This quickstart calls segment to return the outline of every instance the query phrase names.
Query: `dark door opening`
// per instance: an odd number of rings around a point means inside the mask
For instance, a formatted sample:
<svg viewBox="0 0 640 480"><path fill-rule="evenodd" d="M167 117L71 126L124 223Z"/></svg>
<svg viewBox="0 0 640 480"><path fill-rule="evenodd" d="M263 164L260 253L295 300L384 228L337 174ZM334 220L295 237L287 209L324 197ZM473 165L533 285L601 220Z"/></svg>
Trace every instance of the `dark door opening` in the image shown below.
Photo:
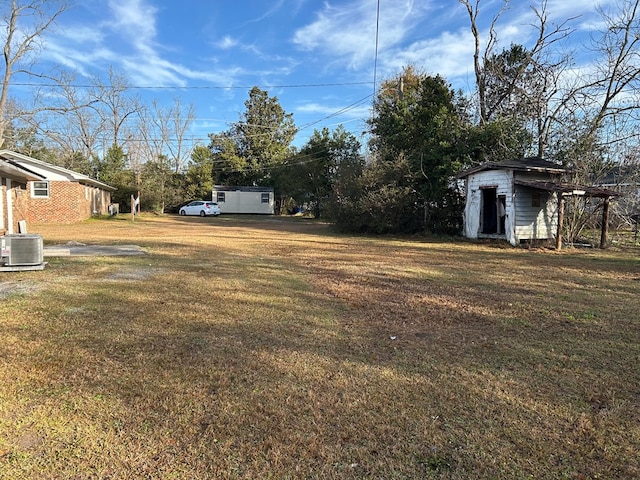
<svg viewBox="0 0 640 480"><path fill-rule="evenodd" d="M482 227L481 232L484 234L494 234L498 233L498 218L496 188L485 188L481 190L482 192Z"/></svg>

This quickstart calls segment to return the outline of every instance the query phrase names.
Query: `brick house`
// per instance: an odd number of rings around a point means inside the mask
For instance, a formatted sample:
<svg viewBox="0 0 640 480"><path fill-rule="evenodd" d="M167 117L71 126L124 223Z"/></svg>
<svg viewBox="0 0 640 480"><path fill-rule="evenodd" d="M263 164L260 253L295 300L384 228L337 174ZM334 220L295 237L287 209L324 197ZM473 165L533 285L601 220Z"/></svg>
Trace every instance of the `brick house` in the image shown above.
<svg viewBox="0 0 640 480"><path fill-rule="evenodd" d="M111 202L111 194L115 188L85 175L20 154L6 150L0 150L0 232L18 233L18 221L24 220L29 224L58 223L68 224L84 220L94 215L108 214L108 209Z"/></svg>

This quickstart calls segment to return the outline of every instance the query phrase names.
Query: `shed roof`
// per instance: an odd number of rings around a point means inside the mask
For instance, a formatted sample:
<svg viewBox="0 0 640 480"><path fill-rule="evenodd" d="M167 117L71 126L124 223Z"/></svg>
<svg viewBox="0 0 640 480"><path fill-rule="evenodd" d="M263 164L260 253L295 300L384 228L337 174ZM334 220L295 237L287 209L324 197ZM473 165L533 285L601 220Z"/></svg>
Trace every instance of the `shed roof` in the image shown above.
<svg viewBox="0 0 640 480"><path fill-rule="evenodd" d="M575 184L551 182L550 181L526 180L516 179L515 184L541 190L559 193L566 195L582 196L602 198L612 197L621 195L620 193L612 190L599 187L585 186Z"/></svg>
<svg viewBox="0 0 640 480"><path fill-rule="evenodd" d="M560 174L568 172L566 168L559 164L542 159L538 157L528 157L522 159L494 162L487 162L477 166L464 170L457 175L457 178L464 178L470 175L481 171L492 170L513 170L523 172L535 172L555 174Z"/></svg>

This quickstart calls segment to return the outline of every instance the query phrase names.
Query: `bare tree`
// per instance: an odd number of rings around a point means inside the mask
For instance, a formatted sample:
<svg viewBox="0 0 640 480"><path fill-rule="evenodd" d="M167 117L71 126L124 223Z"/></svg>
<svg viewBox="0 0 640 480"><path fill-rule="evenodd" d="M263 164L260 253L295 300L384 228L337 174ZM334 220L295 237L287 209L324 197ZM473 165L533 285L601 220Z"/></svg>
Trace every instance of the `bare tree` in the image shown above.
<svg viewBox="0 0 640 480"><path fill-rule="evenodd" d="M599 56L596 71L591 78L576 94L582 96L585 105L597 107L592 114L586 134L590 136L594 134L610 119L619 124L621 117L633 116L636 121L639 113L640 89L640 13L639 8L640 0L622 0L615 5L618 9L614 14L600 8L600 12L605 25L598 38L593 39L593 49Z"/></svg>
<svg viewBox="0 0 640 480"><path fill-rule="evenodd" d="M179 98L175 98L172 106L168 108L161 106L155 99L152 103L152 108L141 115L140 134L144 142L148 145L147 149L150 158L156 161L163 154L170 162L170 168L176 173L181 172L185 167L190 157L191 147L188 143L187 133L195 118L195 107L191 104L185 107Z"/></svg>
<svg viewBox="0 0 640 480"><path fill-rule="evenodd" d="M174 171L177 173L185 169L186 164L190 157L192 149L192 145L187 145L187 133L196 117L196 112L193 103L187 106L183 105L179 98L175 98L173 106L169 110L169 125L170 133L172 138L166 145L173 163Z"/></svg>
<svg viewBox="0 0 640 480"><path fill-rule="evenodd" d="M492 19L486 38L484 48L482 48L483 39L478 24L481 0L458 0L466 8L470 21L471 31L474 37L474 63L480 123L485 124L515 108L520 116L533 122L537 144L537 155L542 156L545 148L549 125L546 117L551 99L558 95L558 74L567 66L569 59L565 55L552 60L549 50L551 45L569 36L571 31L568 25L573 18L568 19L550 29L548 27L547 0L542 0L539 8L531 7L537 21L533 26L538 32L532 47L513 46L501 54L494 53L498 44L497 23L509 6L509 0L503 0L502 6Z"/></svg>
<svg viewBox="0 0 640 480"><path fill-rule="evenodd" d="M0 94L0 148L3 143L7 125L10 121L6 116L9 88L14 75L20 73L31 75L35 74L29 64L30 55L36 52L39 48L42 34L53 26L55 21L67 8L66 2L55 0L13 0L9 2L5 0L2 15L3 24L7 26L2 29L1 38L3 46L4 69Z"/></svg>
<svg viewBox="0 0 640 480"><path fill-rule="evenodd" d="M88 160L97 156L101 137L104 135L104 122L101 117L98 107L99 99L95 98L92 92L74 85L75 75L68 73L62 73L59 78L53 94L48 94L45 102L37 97L36 102L40 105L29 115L24 115L23 120L30 125L64 156L70 156L79 155Z"/></svg>
<svg viewBox="0 0 640 480"><path fill-rule="evenodd" d="M188 143L187 133L195 117L195 108L191 105L185 107L179 98L175 98L172 106L167 108L160 105L155 99L150 108L141 109L139 127L137 131L139 142L136 142L136 156L145 158L138 164L140 173L137 177L142 185L146 185L151 181L155 186L152 196L156 197L156 208L163 212L166 203L176 196L175 188L171 184L171 178L178 174L183 172L191 154L191 147Z"/></svg>
<svg viewBox="0 0 640 480"><path fill-rule="evenodd" d="M484 65L488 63L488 59L493 52L497 41L497 37L495 28L497 22L506 9L508 8L509 0L504 0L503 6L494 17L491 23L487 37L486 45L483 52L481 47L482 41L482 36L478 26L478 16L480 12L480 0L477 0L472 4L471 0L458 0L467 10L470 20L470 26L474 39L474 68L477 89L481 123L486 123L490 117L487 110L486 89L486 82Z"/></svg>
<svg viewBox="0 0 640 480"><path fill-rule="evenodd" d="M131 123L135 120L137 114L141 108L139 99L128 95L129 85L124 75L109 67L107 83L98 77L94 78L95 89L93 96L97 102L96 107L102 120L105 130L105 136L103 148L105 151L112 146L124 146L129 138L133 136ZM109 141L105 137L109 137Z"/></svg>

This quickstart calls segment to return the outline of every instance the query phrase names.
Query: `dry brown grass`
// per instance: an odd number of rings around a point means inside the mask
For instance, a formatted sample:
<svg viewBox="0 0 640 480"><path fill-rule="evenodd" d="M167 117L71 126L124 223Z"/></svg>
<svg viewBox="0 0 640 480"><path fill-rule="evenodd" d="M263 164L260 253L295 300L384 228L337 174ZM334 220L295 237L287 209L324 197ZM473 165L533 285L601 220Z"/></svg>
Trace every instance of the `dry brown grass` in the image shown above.
<svg viewBox="0 0 640 480"><path fill-rule="evenodd" d="M139 478L324 478L544 479L631 478L640 477L640 301L640 262L638 250L566 251L511 249L500 245L407 238L363 238L332 234L326 225L274 218L226 217L211 219L143 216L133 223L126 217L88 222L75 226L32 226L30 230L43 234L46 243L140 244L149 254L141 257L53 257L44 272L0 273L0 479Z"/></svg>

